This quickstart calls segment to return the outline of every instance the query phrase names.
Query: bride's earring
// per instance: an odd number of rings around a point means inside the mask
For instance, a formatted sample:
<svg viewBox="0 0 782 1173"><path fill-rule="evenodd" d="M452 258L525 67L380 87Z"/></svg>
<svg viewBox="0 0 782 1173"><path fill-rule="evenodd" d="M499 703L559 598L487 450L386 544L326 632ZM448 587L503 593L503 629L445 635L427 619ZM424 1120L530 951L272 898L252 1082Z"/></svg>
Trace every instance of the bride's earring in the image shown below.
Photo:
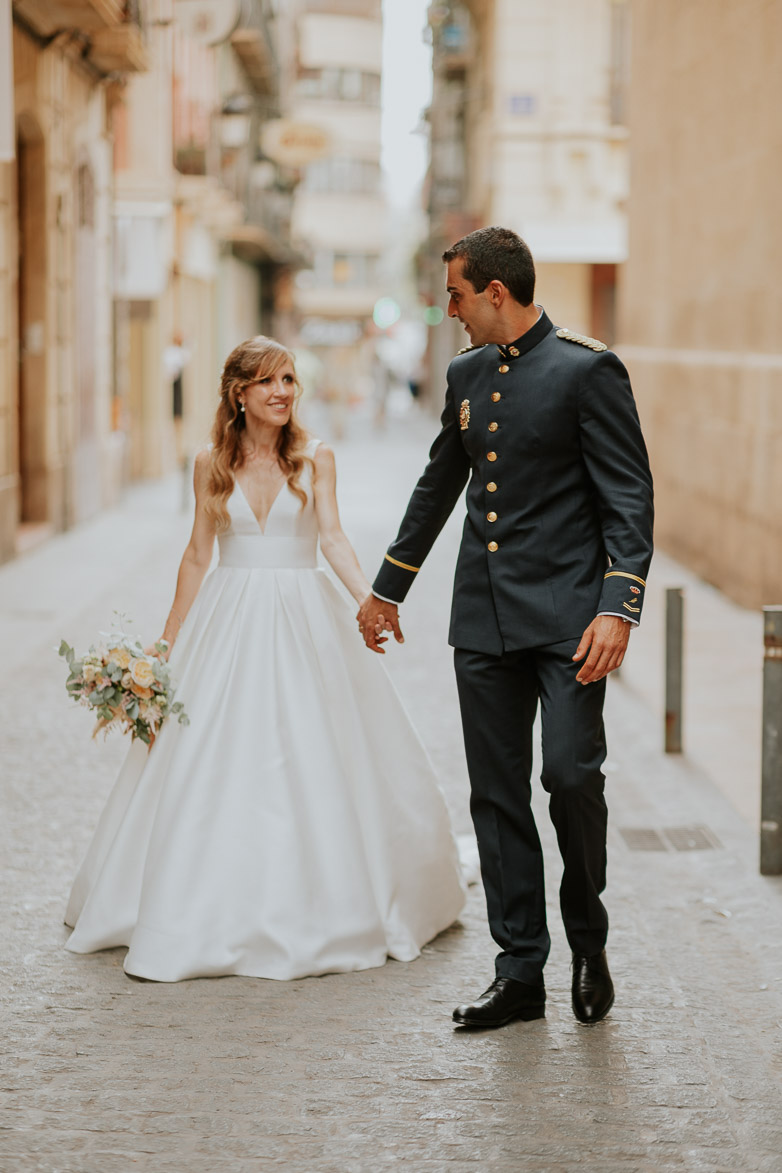
<svg viewBox="0 0 782 1173"><path fill-rule="evenodd" d="M240 403L240 410L243 415L246 411L246 406L243 400Z"/></svg>

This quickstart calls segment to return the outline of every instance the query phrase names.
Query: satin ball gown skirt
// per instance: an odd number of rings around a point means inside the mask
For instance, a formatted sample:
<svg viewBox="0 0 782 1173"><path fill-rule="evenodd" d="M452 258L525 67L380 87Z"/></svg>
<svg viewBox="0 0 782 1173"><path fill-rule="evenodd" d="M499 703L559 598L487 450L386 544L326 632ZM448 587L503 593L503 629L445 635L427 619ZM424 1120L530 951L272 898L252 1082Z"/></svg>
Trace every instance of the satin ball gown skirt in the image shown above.
<svg viewBox="0 0 782 1173"><path fill-rule="evenodd" d="M131 747L73 887L65 922L75 927L66 947L78 954L127 945L126 972L162 982L229 973L283 979L381 966L389 958L411 961L423 945L457 918L465 901L459 862L445 803L425 751L382 664L360 643L349 608L316 562L313 536L256 533L221 538L221 564L206 578L170 659L191 725L166 724L151 751L138 741Z"/></svg>

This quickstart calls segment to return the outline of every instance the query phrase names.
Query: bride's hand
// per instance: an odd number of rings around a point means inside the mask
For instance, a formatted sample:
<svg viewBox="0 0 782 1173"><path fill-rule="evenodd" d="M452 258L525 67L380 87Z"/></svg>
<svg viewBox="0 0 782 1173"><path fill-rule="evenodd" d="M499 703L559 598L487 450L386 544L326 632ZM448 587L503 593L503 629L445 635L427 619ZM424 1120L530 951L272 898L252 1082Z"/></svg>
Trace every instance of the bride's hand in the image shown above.
<svg viewBox="0 0 782 1173"><path fill-rule="evenodd" d="M161 651L155 644L149 646L144 649L145 655L153 656L168 662L173 645L161 637L157 642L159 644L166 644L165 651Z"/></svg>
<svg viewBox="0 0 782 1173"><path fill-rule="evenodd" d="M379 600L374 594L369 594L362 604L356 617L359 627L359 631L367 647L376 653L385 654L384 650L380 645L388 641L383 632L388 631L393 632L397 643L405 643L399 623L398 605Z"/></svg>

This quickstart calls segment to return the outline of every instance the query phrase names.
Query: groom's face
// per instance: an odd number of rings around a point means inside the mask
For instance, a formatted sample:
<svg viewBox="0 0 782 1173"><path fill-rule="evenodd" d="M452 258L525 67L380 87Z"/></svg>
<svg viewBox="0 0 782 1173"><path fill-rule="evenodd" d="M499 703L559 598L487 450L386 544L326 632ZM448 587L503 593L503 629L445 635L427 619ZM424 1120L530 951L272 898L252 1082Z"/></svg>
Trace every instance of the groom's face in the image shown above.
<svg viewBox="0 0 782 1173"><path fill-rule="evenodd" d="M482 345L495 340L493 335L497 328L497 312L490 295L491 285L481 292L477 292L470 281L463 276L464 261L460 256L448 262L446 280L449 297L448 315L461 321L473 345Z"/></svg>

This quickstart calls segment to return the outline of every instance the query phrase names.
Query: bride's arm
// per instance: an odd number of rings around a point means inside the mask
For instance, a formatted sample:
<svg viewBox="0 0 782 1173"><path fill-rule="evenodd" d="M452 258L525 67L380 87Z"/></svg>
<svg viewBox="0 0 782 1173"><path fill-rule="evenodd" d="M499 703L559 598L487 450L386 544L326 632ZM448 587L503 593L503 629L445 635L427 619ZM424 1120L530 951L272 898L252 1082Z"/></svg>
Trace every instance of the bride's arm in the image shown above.
<svg viewBox="0 0 782 1173"><path fill-rule="evenodd" d="M334 456L331 449L322 444L317 447L314 459L315 473L313 484L314 498L321 548L324 556L345 587L359 604L371 593L370 585L362 571L355 553L341 526L336 497L336 472Z"/></svg>
<svg viewBox="0 0 782 1173"><path fill-rule="evenodd" d="M203 450L197 454L194 464L195 516L191 536L180 563L174 600L161 637L168 642L170 652L210 565L214 546L215 530L213 522L205 515L204 506L207 493L207 475L209 460L208 450Z"/></svg>

